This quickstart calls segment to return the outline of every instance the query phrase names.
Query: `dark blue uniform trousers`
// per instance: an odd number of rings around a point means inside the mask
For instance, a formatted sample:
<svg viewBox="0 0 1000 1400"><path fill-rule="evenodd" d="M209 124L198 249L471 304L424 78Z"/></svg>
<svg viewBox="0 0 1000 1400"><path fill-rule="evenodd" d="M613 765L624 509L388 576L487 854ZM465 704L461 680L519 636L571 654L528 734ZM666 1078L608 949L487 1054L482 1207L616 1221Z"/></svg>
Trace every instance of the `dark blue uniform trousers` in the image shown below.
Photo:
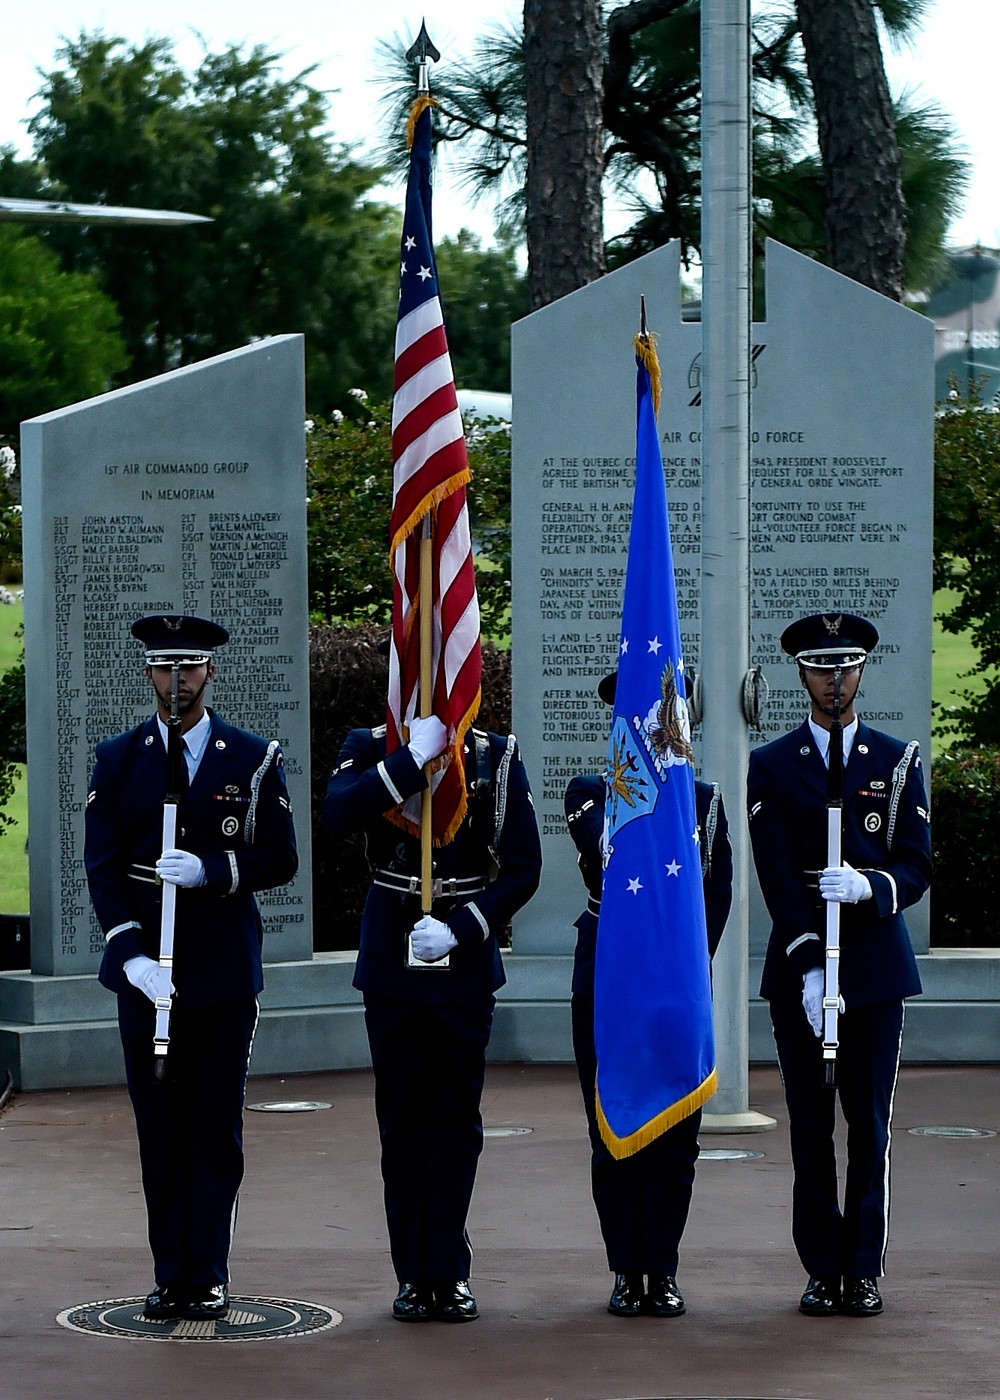
<svg viewBox="0 0 1000 1400"><path fill-rule="evenodd" d="M878 1003L846 1011L839 1018L839 1046L836 1064L836 1088L825 1085L821 1040L812 1032L800 1004L771 1004L771 1016L789 1116L790 1140L794 1175L792 1237L801 1261L810 1277L877 1277L882 1275L888 1232L891 1115L901 1047L904 1003L898 1000ZM838 1179L834 1135L837 1094L847 1123L847 1162L843 1212L838 1201Z"/></svg>
<svg viewBox="0 0 1000 1400"><path fill-rule="evenodd" d="M574 994L571 1001L573 1041L592 1147L592 1191L607 1252L609 1268L616 1273L677 1274L679 1246L688 1215L699 1148L700 1109L671 1128L634 1155L617 1161L605 1146L596 1121L595 1082L597 1064L594 1043L594 1001L592 996Z"/></svg>
<svg viewBox="0 0 1000 1400"><path fill-rule="evenodd" d="M391 1256L398 1281L413 1283L456 1281L470 1277L472 1256L466 1225L483 1138L480 1106L485 1074L485 1054L491 1030L495 998L491 995L460 1003L428 1004L387 998L365 993L365 1017L375 1077L375 1106L381 1144L381 1165ZM449 975L414 973L418 976Z"/></svg>
<svg viewBox="0 0 1000 1400"><path fill-rule="evenodd" d="M155 1082L153 1044L155 1010L149 999L131 988L118 995L118 1010L128 1087L135 1115L155 1281L164 1285L199 1286L229 1283L228 1262L240 1184L243 1176L243 1108L250 1050L258 1012L256 999L189 1009L175 1003L171 1016L166 1081Z"/></svg>

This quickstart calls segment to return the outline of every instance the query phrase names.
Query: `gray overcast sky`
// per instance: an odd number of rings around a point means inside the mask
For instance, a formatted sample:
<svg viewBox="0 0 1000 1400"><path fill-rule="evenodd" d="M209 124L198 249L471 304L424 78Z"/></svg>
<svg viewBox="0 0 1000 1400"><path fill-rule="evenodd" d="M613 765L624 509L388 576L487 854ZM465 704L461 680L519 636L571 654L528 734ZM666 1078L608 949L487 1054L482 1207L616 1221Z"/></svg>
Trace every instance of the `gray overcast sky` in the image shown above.
<svg viewBox="0 0 1000 1400"><path fill-rule="evenodd" d="M286 53L285 67L291 73L316 63L315 85L331 91L331 126L336 138L367 148L377 119L377 93L370 81L376 42L397 32L413 37L423 16L445 63L467 53L476 34L491 23L520 14L519 0L280 0L172 0L166 5L148 0L30 0L3 7L3 80L0 86L0 141L28 150L23 120L32 110L31 97L39 85L37 69L51 67L59 36L98 29L136 41L161 34L173 39L180 62L193 67L200 55L199 33L213 50L230 41L261 42ZM996 133L996 65L1000 42L1000 0L931 0L923 30L912 50L886 54L892 88L911 87L923 98L936 100L952 117L975 169L965 211L951 231L952 242L1000 245L1000 163ZM493 218L487 205L473 207L443 168L435 192L435 225L438 235L456 232L463 223L488 238ZM614 212L608 216L609 231L614 231Z"/></svg>

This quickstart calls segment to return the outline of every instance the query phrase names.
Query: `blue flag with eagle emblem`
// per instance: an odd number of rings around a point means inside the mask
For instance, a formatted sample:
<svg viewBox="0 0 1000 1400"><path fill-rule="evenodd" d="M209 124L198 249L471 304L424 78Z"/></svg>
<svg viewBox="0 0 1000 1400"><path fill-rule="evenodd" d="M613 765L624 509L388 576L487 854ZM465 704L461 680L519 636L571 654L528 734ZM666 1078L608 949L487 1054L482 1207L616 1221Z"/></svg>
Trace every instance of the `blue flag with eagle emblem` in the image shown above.
<svg viewBox="0 0 1000 1400"><path fill-rule="evenodd" d="M709 962L688 711L664 477L654 402L660 376L652 336L637 336L637 436L636 471L615 698L605 780L604 871L595 960L595 1041L597 1056L597 1113L602 1137L614 1158L628 1157L700 1107L716 1090Z"/></svg>

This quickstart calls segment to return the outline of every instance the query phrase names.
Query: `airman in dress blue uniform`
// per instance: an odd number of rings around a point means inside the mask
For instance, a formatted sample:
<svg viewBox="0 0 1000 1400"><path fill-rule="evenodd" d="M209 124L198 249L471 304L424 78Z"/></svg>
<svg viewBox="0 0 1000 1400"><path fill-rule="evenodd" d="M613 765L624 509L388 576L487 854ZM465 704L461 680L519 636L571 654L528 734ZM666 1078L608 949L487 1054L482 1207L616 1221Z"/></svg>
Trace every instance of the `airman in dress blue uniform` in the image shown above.
<svg viewBox="0 0 1000 1400"><path fill-rule="evenodd" d="M148 1319L223 1317L228 1309L229 1253L243 1168L242 1115L249 1056L262 984L262 922L253 892L285 884L298 868L294 831L279 745L232 726L204 705L204 691L214 674L213 650L229 638L225 629L204 619L178 616L140 618L131 631L146 647L146 674L157 696L157 713L138 727L98 744L87 800L85 861L93 906L107 940L99 980L116 995L128 1087L135 1115L156 1285L144 1305ZM176 849L162 850L171 672L176 665L183 753ZM154 1001L173 993L165 1081L154 1078ZM178 887L172 971L159 965L162 884Z"/></svg>
<svg viewBox="0 0 1000 1400"><path fill-rule="evenodd" d="M327 789L323 820L335 834L363 828L374 878L364 908L354 986L362 991L375 1080L375 1101L391 1256L399 1285L392 1311L396 1320L464 1322L479 1315L469 1284L472 1255L466 1224L483 1137L480 1103L496 992L505 980L497 938L513 916L533 895L540 879L541 849L528 780L514 738L470 729L464 746L468 813L452 841L434 851L432 914L420 917L420 842L386 817L425 786L424 765L445 750L446 727L434 716L410 722L408 744L387 755L385 727L354 730L347 736Z"/></svg>
<svg viewBox="0 0 1000 1400"><path fill-rule="evenodd" d="M603 876L602 842L606 787L601 775L580 775L569 781L563 807L588 895L587 908L578 918L571 1001L573 1043L590 1135L592 1189L610 1269L616 1275L607 1310L616 1316L680 1316L686 1307L676 1284L679 1247L689 1210L697 1158L701 1109L687 1116L634 1155L616 1161L605 1145L597 1123L595 1086L597 1066L594 1039L594 965ZM712 958L721 939L732 902L733 863L726 816L718 785L695 781L709 954ZM610 674L598 685L599 696L610 705L615 699L616 673Z"/></svg>
<svg viewBox="0 0 1000 1400"><path fill-rule="evenodd" d="M799 1309L810 1316L873 1316L884 1308L877 1281L883 1272L888 1229L891 1114L901 1047L904 1000L922 989L902 910L921 899L931 875L929 816L918 748L865 725L854 710L866 658L879 637L869 621L837 610L795 621L781 636L782 647L795 658L812 707L801 727L751 753L747 795L750 832L758 879L772 922L760 992L769 1004L788 1110L794 1175L792 1231L796 1249L809 1278ZM840 1015L835 1087L826 1086L822 1059L825 902L841 903L839 982L844 1011ZM836 671L840 671L844 761L841 865L827 867L827 763ZM834 1134L837 1091L849 1130L843 1210L839 1203Z"/></svg>

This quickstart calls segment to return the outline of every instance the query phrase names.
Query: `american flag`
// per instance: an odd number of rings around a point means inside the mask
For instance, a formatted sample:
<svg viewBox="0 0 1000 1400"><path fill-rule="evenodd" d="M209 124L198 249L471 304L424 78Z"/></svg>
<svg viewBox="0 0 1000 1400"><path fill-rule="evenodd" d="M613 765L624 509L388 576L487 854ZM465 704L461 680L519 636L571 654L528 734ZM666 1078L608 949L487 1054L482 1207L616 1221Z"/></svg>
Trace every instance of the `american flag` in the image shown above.
<svg viewBox="0 0 1000 1400"><path fill-rule="evenodd" d="M456 832L466 812L463 739L479 708L481 673L480 626L465 488L470 478L465 440L446 339L431 232L431 100L422 97L416 105L401 250L399 311L396 331L392 437L394 476L390 555L394 579L387 726L387 752L405 744L406 724L420 712L418 608L432 606L432 712L447 725L452 762L432 776L434 844L447 843ZM419 545L422 523L430 516L433 560L433 598L425 601L419 597ZM403 807L400 820L409 830L419 832L419 795Z"/></svg>

